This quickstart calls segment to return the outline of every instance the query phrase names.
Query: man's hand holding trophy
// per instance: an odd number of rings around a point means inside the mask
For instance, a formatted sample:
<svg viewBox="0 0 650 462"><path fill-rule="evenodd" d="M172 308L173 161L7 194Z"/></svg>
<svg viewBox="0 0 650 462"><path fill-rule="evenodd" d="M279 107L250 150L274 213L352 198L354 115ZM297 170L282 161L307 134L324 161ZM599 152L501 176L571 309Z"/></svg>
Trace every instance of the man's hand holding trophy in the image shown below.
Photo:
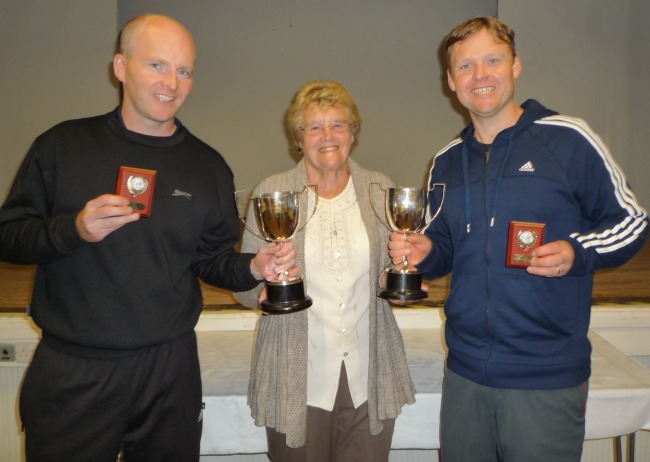
<svg viewBox="0 0 650 462"><path fill-rule="evenodd" d="M401 233L406 241L410 235L418 233L436 218L442 208L445 192L445 185L436 183L429 189L399 187L384 189L378 183L372 183L369 188L377 187L384 191L385 197L385 216L388 222L384 221L383 217L375 208L374 204L370 202L373 210L382 224L393 232ZM403 303L428 297L428 293L422 289L422 274L415 268L410 266L406 256L403 256L399 263L390 263L385 270L385 288L378 289L377 296L399 303ZM437 210L432 216L428 211L429 204L428 197L437 187L442 188L442 193Z"/></svg>

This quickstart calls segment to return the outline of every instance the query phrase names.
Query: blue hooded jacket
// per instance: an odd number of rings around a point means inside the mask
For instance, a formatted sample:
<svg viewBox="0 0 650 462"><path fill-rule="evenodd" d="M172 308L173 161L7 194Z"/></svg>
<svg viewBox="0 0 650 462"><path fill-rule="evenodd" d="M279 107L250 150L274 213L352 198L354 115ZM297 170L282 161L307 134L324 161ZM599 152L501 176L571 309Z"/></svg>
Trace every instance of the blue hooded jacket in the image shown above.
<svg viewBox="0 0 650 462"><path fill-rule="evenodd" d="M648 230L647 212L639 205L624 176L603 142L583 120L557 114L532 99L522 105L524 111L515 125L502 131L490 146L481 145L475 138L472 124L435 156L429 179L431 212L437 210L441 199L440 188L432 189L434 183L446 183L446 193L440 214L423 232L433 240L433 250L418 266L426 278L432 279L452 273L450 292L445 304L445 337L448 348L447 367L469 380L491 387L518 389L556 389L576 386L589 378L591 347L587 337L590 319L593 271L625 264L643 246ZM505 266L510 221L545 223L544 243L567 240L575 250L575 261L568 274L556 279L530 275L524 269Z"/></svg>

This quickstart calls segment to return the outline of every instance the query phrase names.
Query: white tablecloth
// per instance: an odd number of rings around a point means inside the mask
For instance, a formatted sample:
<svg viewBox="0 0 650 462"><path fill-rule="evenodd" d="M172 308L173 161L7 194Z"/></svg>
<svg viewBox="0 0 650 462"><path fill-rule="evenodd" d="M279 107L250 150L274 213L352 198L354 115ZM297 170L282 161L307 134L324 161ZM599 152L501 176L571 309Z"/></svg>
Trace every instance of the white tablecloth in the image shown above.
<svg viewBox="0 0 650 462"><path fill-rule="evenodd" d="M207 455L266 452L265 430L254 425L246 400L247 387L254 335L254 331L197 331L202 374L205 406L201 454ZM586 439L593 439L617 436L643 429L650 429L650 372L622 353L592 330L589 336L593 346L592 371L587 409ZM402 415L397 419L393 441L393 449L435 449L439 447L439 417L444 354L445 356L441 329L402 329L409 365L417 391L415 404L404 407Z"/></svg>

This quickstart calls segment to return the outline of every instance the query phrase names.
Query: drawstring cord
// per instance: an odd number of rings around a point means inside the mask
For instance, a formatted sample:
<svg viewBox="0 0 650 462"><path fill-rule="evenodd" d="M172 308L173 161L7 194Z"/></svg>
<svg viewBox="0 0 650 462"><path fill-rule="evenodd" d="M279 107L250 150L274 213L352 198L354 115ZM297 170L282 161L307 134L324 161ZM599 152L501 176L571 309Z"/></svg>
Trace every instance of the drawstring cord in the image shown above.
<svg viewBox="0 0 650 462"><path fill-rule="evenodd" d="M511 151L512 145L512 141L515 131L515 127L512 127L508 140L505 154L500 165L493 194L489 226L493 227L495 223L498 206L498 201L500 193L500 187L505 167ZM466 230L467 234L471 232L471 200L469 174L469 156L467 143L464 139L462 150L462 161L464 185L465 201Z"/></svg>

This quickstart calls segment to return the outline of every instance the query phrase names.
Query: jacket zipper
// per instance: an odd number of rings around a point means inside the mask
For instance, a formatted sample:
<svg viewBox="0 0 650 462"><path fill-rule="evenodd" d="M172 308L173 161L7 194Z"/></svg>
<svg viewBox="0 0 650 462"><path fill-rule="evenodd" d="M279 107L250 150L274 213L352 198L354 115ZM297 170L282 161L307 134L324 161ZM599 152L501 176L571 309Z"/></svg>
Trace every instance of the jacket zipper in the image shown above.
<svg viewBox="0 0 650 462"><path fill-rule="evenodd" d="M489 258L490 254L489 250L491 243L491 229L489 225L489 221L490 219L488 211L489 198L488 194L489 172L488 165L490 158L490 148L488 147L484 154L484 194L485 202L484 206L488 225L485 251L486 263L486 281L487 303L486 311L485 315L486 331L488 335L489 349L484 372L486 384L489 384L489 378L488 374L493 350L493 342L490 330L490 311L491 297L489 281L490 279L489 275L490 271Z"/></svg>

